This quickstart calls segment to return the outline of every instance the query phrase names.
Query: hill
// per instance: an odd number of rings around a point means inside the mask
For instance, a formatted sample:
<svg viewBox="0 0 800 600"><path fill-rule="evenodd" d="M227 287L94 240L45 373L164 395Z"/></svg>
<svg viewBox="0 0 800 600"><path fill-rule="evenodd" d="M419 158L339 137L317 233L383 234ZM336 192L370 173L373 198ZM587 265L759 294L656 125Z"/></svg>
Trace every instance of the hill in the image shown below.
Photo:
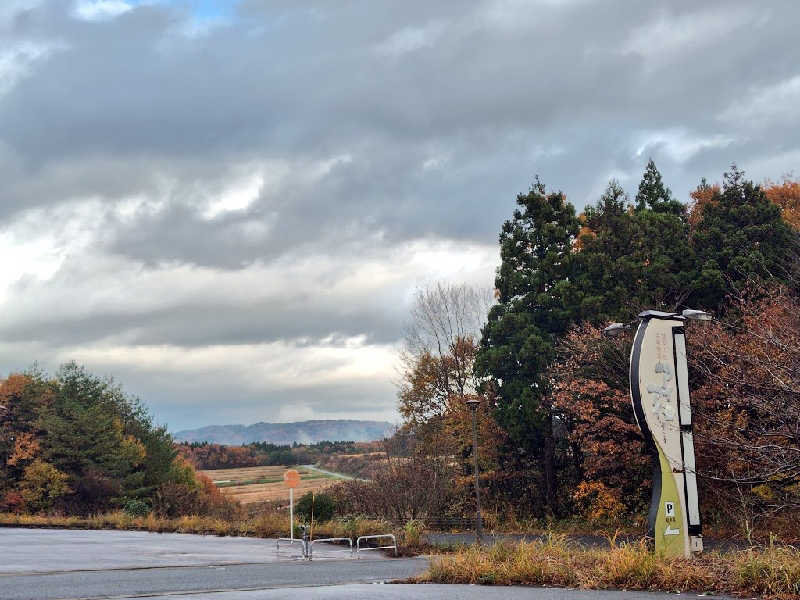
<svg viewBox="0 0 800 600"><path fill-rule="evenodd" d="M394 428L389 422L352 420L312 420L308 421L283 423L271 423L261 422L250 425L215 425L176 432L173 436L176 441L197 442L208 442L227 445L238 445L256 442L267 442L275 444L291 444L295 442L305 444L327 441L345 440L352 441L371 441L381 439L391 434Z"/></svg>

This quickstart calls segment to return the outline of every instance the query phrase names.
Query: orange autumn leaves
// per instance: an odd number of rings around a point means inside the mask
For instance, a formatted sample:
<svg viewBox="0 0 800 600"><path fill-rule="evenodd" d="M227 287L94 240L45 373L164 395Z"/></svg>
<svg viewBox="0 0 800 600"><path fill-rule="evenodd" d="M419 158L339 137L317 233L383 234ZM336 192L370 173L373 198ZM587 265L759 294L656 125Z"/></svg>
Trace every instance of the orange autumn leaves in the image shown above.
<svg viewBox="0 0 800 600"><path fill-rule="evenodd" d="M554 410L566 429L570 452L579 468L578 480L572 494L572 499L587 519L594 521L614 521L624 514L638 513L646 499L647 491L643 486L649 479L650 460L644 449L644 443L633 417L629 395L623 385L612 387L603 380L613 380L615 370L624 374L627 354L622 341L604 338L600 329L587 323L573 329L566 337L560 347L560 359L551 370Z"/></svg>
<svg viewBox="0 0 800 600"><path fill-rule="evenodd" d="M782 209L782 219L796 231L800 231L800 180L787 175L780 184L769 180L763 184L762 188L768 199ZM703 181L690 195L693 201L689 209L688 220L691 227L695 227L702 218L704 206L714 201L715 196L720 192L720 186L716 184L710 185Z"/></svg>
<svg viewBox="0 0 800 600"><path fill-rule="evenodd" d="M800 231L800 180L794 179L786 176L781 184L769 182L766 184L764 190L768 198L774 203L781 207L783 219L796 231Z"/></svg>
<svg viewBox="0 0 800 600"><path fill-rule="evenodd" d="M800 512L800 443L797 433L800 411L800 301L783 287L755 285L739 298L729 298L729 311L722 321L692 324L687 333L699 487L705 513L725 523L788 533ZM589 324L574 328L563 341L559 359L551 371L554 409L563 423L572 455L578 467L571 497L585 518L594 521L616 521L628 514L644 514L649 492L650 463L631 410L626 371L630 339L603 337L600 329Z"/></svg>

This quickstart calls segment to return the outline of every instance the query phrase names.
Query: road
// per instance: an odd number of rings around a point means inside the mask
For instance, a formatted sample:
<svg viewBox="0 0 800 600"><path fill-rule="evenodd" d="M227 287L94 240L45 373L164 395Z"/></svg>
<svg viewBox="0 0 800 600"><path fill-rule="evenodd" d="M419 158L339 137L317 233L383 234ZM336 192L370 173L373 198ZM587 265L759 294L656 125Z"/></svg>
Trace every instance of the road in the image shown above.
<svg viewBox="0 0 800 600"><path fill-rule="evenodd" d="M118 531L78 531L2 528L0 534L0 599L7 600L127 599L144 597L165 600L271 600L288 599L351 600L357 598L388 600L435 600L446 599L469 600L613 600L660 600L675 597L667 594L580 591L542 588L426 585L374 585L417 575L427 567L425 558L393 559L372 552L369 559L352 560L344 548L321 545L315 548L315 560L311 563L299 560L293 550L276 553L274 540Z"/></svg>
<svg viewBox="0 0 800 600"><path fill-rule="evenodd" d="M319 468L313 465L302 465L303 468L323 474L329 476L339 479L346 480L355 480L356 478L352 476L341 473L334 472Z"/></svg>

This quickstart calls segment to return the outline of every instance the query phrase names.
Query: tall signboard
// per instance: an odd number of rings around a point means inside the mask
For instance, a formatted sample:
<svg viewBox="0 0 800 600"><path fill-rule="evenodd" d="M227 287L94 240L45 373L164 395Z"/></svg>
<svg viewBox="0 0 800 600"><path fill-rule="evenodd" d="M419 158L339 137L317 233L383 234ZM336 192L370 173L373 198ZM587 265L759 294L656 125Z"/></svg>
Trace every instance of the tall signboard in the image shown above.
<svg viewBox="0 0 800 600"><path fill-rule="evenodd" d="M648 521L649 533L655 540L656 552L668 556L688 556L703 549L695 470L695 462L684 326L685 318L679 314L656 311L645 311L639 315L641 320L635 337L630 359L630 379L632 403L637 422L654 457L653 489Z"/></svg>

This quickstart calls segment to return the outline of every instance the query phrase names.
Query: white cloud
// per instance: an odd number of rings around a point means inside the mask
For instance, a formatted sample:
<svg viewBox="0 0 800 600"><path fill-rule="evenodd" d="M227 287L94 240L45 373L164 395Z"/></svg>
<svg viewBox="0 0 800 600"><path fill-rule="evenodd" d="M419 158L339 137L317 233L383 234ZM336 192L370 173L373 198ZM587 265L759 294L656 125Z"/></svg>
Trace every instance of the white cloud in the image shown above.
<svg viewBox="0 0 800 600"><path fill-rule="evenodd" d="M78 0L75 5L73 13L77 18L93 21L98 21L112 19L131 10L132 5L122 0Z"/></svg>
<svg viewBox="0 0 800 600"><path fill-rule="evenodd" d="M213 219L225 213L235 211L241 211L247 209L259 196L264 185L265 181L264 177L262 173L256 173L246 177L227 188L216 198L210 201L202 214L205 219Z"/></svg>
<svg viewBox="0 0 800 600"><path fill-rule="evenodd" d="M444 33L446 28L446 24L440 21L435 21L420 27L406 27L395 32L382 42L376 48L378 54L393 57L398 57L434 46Z"/></svg>
<svg viewBox="0 0 800 600"><path fill-rule="evenodd" d="M798 123L798 108L800 104L800 74L768 86L755 88L743 99L735 99L727 109L720 115L719 119L729 124L734 123L743 123L750 128L762 126L767 122L773 122L782 121L787 124Z"/></svg>
<svg viewBox="0 0 800 600"><path fill-rule="evenodd" d="M248 420L263 409L276 416L358 416L395 410L388 362L415 287L439 279L490 286L498 259L497 230L514 209L514 198L536 174L577 203L595 200L613 175L632 192L651 153L675 194L684 199L702 175L714 181L734 159L753 177L777 177L797 164L800 82L795 62L797 7L735 2L684 5L580 0L485 0L471 4L430 3L420 10L361 3L320 4L251 2L209 18L191 2L160 0L5 0L0 3L0 27L5 43L0 51L0 171L3 183L0 215L0 365L24 367L39 358L49 369L65 358L77 358L91 370L119 375L127 388L160 409L181 405L168 418L174 424Z"/></svg>
<svg viewBox="0 0 800 600"><path fill-rule="evenodd" d="M696 53L703 48L718 43L735 30L752 25L760 21L759 14L760 9L753 5L735 7L722 11L711 9L696 11L681 15L671 15L665 8L655 19L636 27L623 43L621 48L623 53L635 53L647 58L650 68Z"/></svg>
<svg viewBox="0 0 800 600"><path fill-rule="evenodd" d="M733 136L722 134L717 134L709 136L703 136L692 133L682 128L640 133L636 151L636 156L644 159L648 159L648 149L658 147L662 150L674 161L680 163L687 163L700 152L711 149L727 147L736 141Z"/></svg>
<svg viewBox="0 0 800 600"><path fill-rule="evenodd" d="M33 67L37 62L46 58L55 50L62 46L54 42L46 43L27 40L9 44L5 49L0 51L0 96L10 91L21 79L30 74Z"/></svg>

